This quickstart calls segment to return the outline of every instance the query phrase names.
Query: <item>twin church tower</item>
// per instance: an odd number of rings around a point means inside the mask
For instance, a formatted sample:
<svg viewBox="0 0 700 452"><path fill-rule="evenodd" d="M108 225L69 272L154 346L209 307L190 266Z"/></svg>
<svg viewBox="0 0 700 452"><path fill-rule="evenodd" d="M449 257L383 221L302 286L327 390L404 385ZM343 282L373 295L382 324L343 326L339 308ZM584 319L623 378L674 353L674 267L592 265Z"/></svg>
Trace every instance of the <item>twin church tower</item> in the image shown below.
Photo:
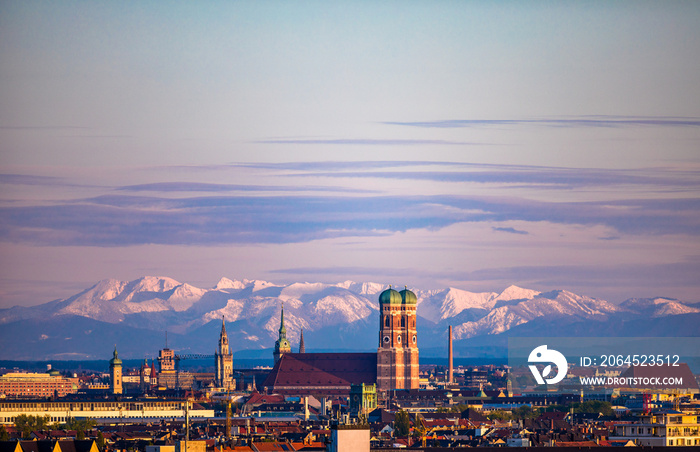
<svg viewBox="0 0 700 452"><path fill-rule="evenodd" d="M376 357L376 383L378 392L398 389L419 389L419 354L417 342L416 315L417 296L406 288L399 292L390 287L379 295L379 342ZM218 388L233 388L233 363L224 321L221 330L218 347L215 353L215 383ZM291 353L291 346L286 337L286 329L284 325L284 311L282 307L279 335L275 344L274 355L275 365L285 353ZM302 330L300 341L300 353L305 353ZM342 358L343 353L336 353L335 356Z"/></svg>
<svg viewBox="0 0 700 452"><path fill-rule="evenodd" d="M419 353L417 343L416 314L417 297L414 293L406 288L398 293L390 287L379 295L380 314L379 343L377 355L377 390L382 391L397 389L419 389Z"/></svg>

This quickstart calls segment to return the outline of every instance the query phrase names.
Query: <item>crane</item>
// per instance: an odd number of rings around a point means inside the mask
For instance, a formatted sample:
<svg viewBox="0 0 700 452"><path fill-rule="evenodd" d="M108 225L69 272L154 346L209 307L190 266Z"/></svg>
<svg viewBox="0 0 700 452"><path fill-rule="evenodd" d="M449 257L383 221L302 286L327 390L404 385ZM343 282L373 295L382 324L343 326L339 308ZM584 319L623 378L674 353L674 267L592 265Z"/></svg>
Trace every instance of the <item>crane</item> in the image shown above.
<svg viewBox="0 0 700 452"><path fill-rule="evenodd" d="M415 416L414 429L419 433L421 442L421 447L424 448L426 447L426 438L428 433L428 429L422 416L418 413L416 413Z"/></svg>
<svg viewBox="0 0 700 452"><path fill-rule="evenodd" d="M197 354L174 354L173 359L175 364L176 378L176 388L180 391L180 361L188 359L213 359L215 355Z"/></svg>

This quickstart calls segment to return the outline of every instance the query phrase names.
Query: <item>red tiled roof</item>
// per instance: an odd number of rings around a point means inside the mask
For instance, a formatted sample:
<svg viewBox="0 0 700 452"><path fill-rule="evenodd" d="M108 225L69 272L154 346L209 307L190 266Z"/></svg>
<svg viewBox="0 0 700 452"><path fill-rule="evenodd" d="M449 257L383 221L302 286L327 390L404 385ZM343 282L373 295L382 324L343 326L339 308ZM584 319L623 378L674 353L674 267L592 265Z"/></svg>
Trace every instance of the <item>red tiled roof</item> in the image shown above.
<svg viewBox="0 0 700 452"><path fill-rule="evenodd" d="M317 442L305 443L297 442L293 442L292 445L296 451L313 450L321 450L325 451L326 447L325 443L316 441Z"/></svg>
<svg viewBox="0 0 700 452"><path fill-rule="evenodd" d="M580 447L578 448L585 447L599 447L599 443L598 445L595 441L574 441L568 442L560 441L556 441L555 444L556 447Z"/></svg>
<svg viewBox="0 0 700 452"><path fill-rule="evenodd" d="M377 353L311 353L297 354L287 353L282 356L266 379L263 386L278 394L291 393L303 395L322 394L349 394L350 384L376 384Z"/></svg>
<svg viewBox="0 0 700 452"><path fill-rule="evenodd" d="M257 443L257 442L253 444L253 448L261 452L266 451L294 451L294 448L288 443L275 442L265 443Z"/></svg>
<svg viewBox="0 0 700 452"><path fill-rule="evenodd" d="M285 401L284 396L276 394L267 395L267 394L253 393L245 403L251 405L256 405L264 403L282 403Z"/></svg>

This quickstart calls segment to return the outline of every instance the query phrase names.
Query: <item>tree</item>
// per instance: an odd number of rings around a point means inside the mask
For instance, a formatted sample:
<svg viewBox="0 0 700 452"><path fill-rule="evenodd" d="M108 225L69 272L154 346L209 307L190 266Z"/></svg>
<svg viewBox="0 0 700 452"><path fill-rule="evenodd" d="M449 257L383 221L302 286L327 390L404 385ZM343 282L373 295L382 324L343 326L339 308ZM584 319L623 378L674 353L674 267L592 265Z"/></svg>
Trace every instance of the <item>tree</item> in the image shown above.
<svg viewBox="0 0 700 452"><path fill-rule="evenodd" d="M538 411L527 405L523 405L513 410L512 411L514 419L532 419L538 416Z"/></svg>
<svg viewBox="0 0 700 452"><path fill-rule="evenodd" d="M612 406L610 402L595 400L592 400L581 403L574 404L574 413L600 413L606 416L612 416L614 413Z"/></svg>
<svg viewBox="0 0 700 452"><path fill-rule="evenodd" d="M408 412L404 411L405 410L401 410L396 413L395 418L394 424L397 436L408 436L410 429L410 420Z"/></svg>
<svg viewBox="0 0 700 452"><path fill-rule="evenodd" d="M105 439L101 431L98 431L96 442L97 446L100 451L104 451L105 449Z"/></svg>
<svg viewBox="0 0 700 452"><path fill-rule="evenodd" d="M43 417L39 416L35 416L23 414L18 416L15 420L15 425L18 430L22 433L22 438L29 439L32 431L39 431L47 428L51 418L47 415Z"/></svg>
<svg viewBox="0 0 700 452"><path fill-rule="evenodd" d="M490 413L487 416L488 419L491 420L507 421L512 419L512 418L511 414L502 410L495 410Z"/></svg>
<svg viewBox="0 0 700 452"><path fill-rule="evenodd" d="M0 424L0 441L9 441L10 439L9 434L6 429L4 425Z"/></svg>
<svg viewBox="0 0 700 452"><path fill-rule="evenodd" d="M89 419L87 418L78 420L78 419L72 417L68 417L66 421L66 429L76 431L76 439L80 440L84 440L86 436L85 432L91 429L96 426L96 421L93 419Z"/></svg>

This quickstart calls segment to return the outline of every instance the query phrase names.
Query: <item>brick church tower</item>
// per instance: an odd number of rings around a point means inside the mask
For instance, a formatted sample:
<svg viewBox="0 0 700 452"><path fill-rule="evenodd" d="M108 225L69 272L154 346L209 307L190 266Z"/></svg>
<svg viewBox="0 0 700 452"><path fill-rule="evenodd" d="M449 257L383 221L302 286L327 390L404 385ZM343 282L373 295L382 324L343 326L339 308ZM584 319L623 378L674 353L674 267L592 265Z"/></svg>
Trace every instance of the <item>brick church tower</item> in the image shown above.
<svg viewBox="0 0 700 452"><path fill-rule="evenodd" d="M406 288L400 292L395 291L391 287L381 293L379 298L380 312L379 345L377 355L377 388L380 392L396 389L419 389L419 356L417 343L416 312L417 297L414 293Z"/></svg>

